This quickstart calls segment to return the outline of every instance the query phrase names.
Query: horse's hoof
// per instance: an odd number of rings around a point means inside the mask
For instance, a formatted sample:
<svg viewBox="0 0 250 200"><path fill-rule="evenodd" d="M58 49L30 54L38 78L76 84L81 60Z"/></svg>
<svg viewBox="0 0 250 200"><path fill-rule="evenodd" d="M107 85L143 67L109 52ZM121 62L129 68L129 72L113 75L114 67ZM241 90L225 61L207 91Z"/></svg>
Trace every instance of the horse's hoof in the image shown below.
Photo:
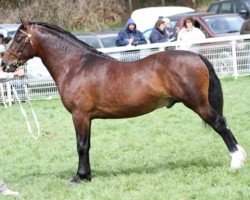
<svg viewBox="0 0 250 200"><path fill-rule="evenodd" d="M70 188L74 187L82 181L81 177L78 175L77 175L71 179L68 184L69 189Z"/></svg>
<svg viewBox="0 0 250 200"><path fill-rule="evenodd" d="M74 187L78 184L82 182L82 181L89 182L91 181L91 174L87 175L89 176L86 175L82 177L79 175L77 175L70 180L68 184L68 187Z"/></svg>
<svg viewBox="0 0 250 200"><path fill-rule="evenodd" d="M232 153L231 152L232 159L230 169L233 171L235 171L239 169L244 166L244 164L246 157L246 153L245 151L241 146L237 145L238 150Z"/></svg>

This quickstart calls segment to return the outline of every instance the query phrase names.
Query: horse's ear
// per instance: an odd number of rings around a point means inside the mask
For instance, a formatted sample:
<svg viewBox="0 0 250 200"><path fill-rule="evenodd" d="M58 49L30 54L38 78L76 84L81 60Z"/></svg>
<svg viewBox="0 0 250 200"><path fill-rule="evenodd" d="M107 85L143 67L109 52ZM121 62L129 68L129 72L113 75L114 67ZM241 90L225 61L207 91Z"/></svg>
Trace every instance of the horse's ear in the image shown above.
<svg viewBox="0 0 250 200"><path fill-rule="evenodd" d="M28 24L28 22L21 17L20 16L20 20L23 27L26 28Z"/></svg>

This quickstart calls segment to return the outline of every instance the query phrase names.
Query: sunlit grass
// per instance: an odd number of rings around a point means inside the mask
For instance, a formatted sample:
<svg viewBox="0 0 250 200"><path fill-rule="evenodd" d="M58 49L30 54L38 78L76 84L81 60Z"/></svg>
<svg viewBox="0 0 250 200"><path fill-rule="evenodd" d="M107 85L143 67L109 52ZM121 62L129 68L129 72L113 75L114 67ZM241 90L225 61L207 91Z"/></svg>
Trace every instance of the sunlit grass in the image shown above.
<svg viewBox="0 0 250 200"><path fill-rule="evenodd" d="M64 109L59 99L49 101L34 101L33 105L42 128L43 136L37 141L33 140L28 133L18 105L13 106L7 109L0 107L0 175L10 187L22 193L17 199L114 199L172 199L250 199L250 172L248 162L243 169L236 173L229 172L230 157L226 147L221 138L211 128L205 128L200 118L181 104L177 104L170 110L163 108L144 116L130 119L114 120L94 120L92 126L91 155L91 162L93 178L91 183L83 183L72 189L67 188L68 180L76 174L78 156L77 158L75 135L70 114ZM231 129L240 143L249 155L250 149L250 78L246 77L235 80L222 80L225 103L224 112Z"/></svg>

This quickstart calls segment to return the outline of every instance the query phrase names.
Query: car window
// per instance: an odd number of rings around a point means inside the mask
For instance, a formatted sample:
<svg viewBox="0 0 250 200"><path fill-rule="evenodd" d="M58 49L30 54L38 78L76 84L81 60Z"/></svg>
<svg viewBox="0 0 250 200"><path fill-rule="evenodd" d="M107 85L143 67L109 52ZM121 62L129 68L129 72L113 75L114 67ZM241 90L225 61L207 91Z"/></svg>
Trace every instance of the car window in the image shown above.
<svg viewBox="0 0 250 200"><path fill-rule="evenodd" d="M110 47L115 47L116 45L116 38L118 37L113 37L115 36L111 37L101 38L102 44L103 42L103 45L105 48Z"/></svg>
<svg viewBox="0 0 250 200"><path fill-rule="evenodd" d="M235 8L237 13L238 13L242 10L247 10L247 8L245 4L241 2L235 2Z"/></svg>
<svg viewBox="0 0 250 200"><path fill-rule="evenodd" d="M221 3L221 5L219 13L232 13L232 3L230 2L223 2L225 3Z"/></svg>
<svg viewBox="0 0 250 200"><path fill-rule="evenodd" d="M237 16L228 16L226 17L222 17L206 18L204 21L211 31L215 34L224 34L228 33L239 32L244 21L241 17Z"/></svg>
<svg viewBox="0 0 250 200"><path fill-rule="evenodd" d="M178 21L179 20L171 20L170 25L171 28L174 28L176 25Z"/></svg>
<svg viewBox="0 0 250 200"><path fill-rule="evenodd" d="M205 30L200 23L196 20L194 20L195 24L194 22L194 27L199 28L205 35L207 38L209 36L208 33L207 34Z"/></svg>
<svg viewBox="0 0 250 200"><path fill-rule="evenodd" d="M217 4L212 5L209 9L208 12L215 13L217 13L219 6L218 2Z"/></svg>
<svg viewBox="0 0 250 200"><path fill-rule="evenodd" d="M144 38L148 40L149 40L150 35L152 31L152 29L150 29L146 30L143 34Z"/></svg>
<svg viewBox="0 0 250 200"><path fill-rule="evenodd" d="M101 48L100 44L97 38L91 37L78 37L78 39L82 41L95 48Z"/></svg>

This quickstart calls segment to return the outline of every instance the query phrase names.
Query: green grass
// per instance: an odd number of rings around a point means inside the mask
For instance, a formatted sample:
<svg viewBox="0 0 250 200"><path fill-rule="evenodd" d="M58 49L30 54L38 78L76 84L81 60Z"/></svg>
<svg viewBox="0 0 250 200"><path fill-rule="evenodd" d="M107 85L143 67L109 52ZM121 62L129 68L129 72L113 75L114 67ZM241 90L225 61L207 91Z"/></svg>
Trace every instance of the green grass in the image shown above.
<svg viewBox="0 0 250 200"><path fill-rule="evenodd" d="M226 147L221 138L211 128L205 128L198 116L181 104L177 104L171 109L159 109L147 115L131 119L113 120L94 120L92 126L91 155L91 161L93 180L89 183L83 183L71 189L67 188L68 180L76 174L78 157L76 151L76 140L70 114L66 112L59 99L48 101L34 101L33 105L41 125L43 136L37 141L33 140L28 134L23 117L17 104L7 109L0 107L0 175L9 187L20 192L18 199L76 199L119 200L132 199L141 200L150 199L154 200L167 199L185 200L190 199L234 199L245 200L250 199L250 166L248 161L243 169L235 173L230 172L229 168L230 162L230 157ZM248 155L250 154L250 77L236 79L227 79L222 81L225 101L224 112L229 124L237 139L245 149ZM27 104L23 105L28 108Z"/></svg>

